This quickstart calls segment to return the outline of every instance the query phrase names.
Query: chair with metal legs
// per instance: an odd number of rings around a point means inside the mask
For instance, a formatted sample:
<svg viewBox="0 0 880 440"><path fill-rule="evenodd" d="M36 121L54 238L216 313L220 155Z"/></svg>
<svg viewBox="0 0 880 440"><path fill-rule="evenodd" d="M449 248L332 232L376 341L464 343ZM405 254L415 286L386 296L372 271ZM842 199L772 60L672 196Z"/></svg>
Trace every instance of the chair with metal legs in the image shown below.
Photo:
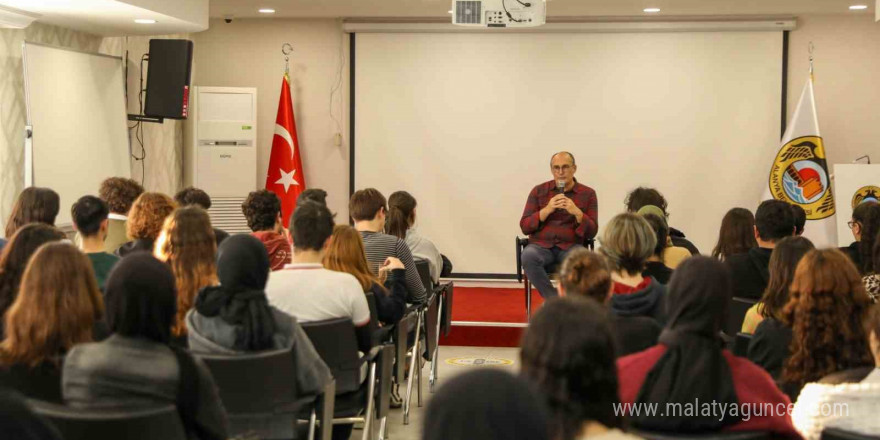
<svg viewBox="0 0 880 440"><path fill-rule="evenodd" d="M516 255L516 268L517 282L523 282L525 290L525 298L526 316L528 322L532 314L532 285L527 276L524 272L522 264L522 254L525 248L529 243L529 237L515 237ZM560 266L555 264L545 268L549 276L554 277ZM584 240L583 246L594 251L595 241L592 237Z"/></svg>

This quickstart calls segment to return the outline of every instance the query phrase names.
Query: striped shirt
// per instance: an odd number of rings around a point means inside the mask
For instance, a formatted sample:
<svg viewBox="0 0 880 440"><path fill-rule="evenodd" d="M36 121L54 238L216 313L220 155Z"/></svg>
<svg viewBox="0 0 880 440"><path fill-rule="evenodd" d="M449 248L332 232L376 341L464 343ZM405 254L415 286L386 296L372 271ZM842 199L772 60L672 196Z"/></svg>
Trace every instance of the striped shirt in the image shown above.
<svg viewBox="0 0 880 440"><path fill-rule="evenodd" d="M383 264L387 257L396 257L404 264L406 272L407 302L413 304L423 304L427 298L425 288L417 271L412 253L404 241L394 236L378 232L360 231L364 244L366 256L371 271L374 275L378 275L378 270Z"/></svg>

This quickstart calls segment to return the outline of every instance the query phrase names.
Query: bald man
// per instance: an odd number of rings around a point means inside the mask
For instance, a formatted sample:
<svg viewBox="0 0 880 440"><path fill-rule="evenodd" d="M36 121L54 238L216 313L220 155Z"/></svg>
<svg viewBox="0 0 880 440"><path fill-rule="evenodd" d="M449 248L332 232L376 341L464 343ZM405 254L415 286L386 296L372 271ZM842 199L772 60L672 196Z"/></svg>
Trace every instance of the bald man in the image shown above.
<svg viewBox="0 0 880 440"><path fill-rule="evenodd" d="M529 243L524 250L522 256L523 268L530 281L545 299L559 295L549 279L547 268L560 263L571 250L582 247L585 240L596 236L598 212L596 194L593 189L578 182L574 176L577 170L574 156L570 153L562 151L551 156L550 168L554 179L538 185L531 190L526 203L520 223L521 231L529 237Z"/></svg>

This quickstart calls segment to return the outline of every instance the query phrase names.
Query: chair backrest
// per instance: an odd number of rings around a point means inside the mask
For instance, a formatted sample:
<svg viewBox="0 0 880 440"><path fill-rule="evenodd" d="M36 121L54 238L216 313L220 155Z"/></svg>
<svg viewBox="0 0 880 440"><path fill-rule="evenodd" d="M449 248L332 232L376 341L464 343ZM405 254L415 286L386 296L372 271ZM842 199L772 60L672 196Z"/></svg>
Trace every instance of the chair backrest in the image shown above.
<svg viewBox="0 0 880 440"><path fill-rule="evenodd" d="M857 433L836 428L826 428L822 431L820 439L823 440L875 440L880 439L880 436L863 434Z"/></svg>
<svg viewBox="0 0 880 440"><path fill-rule="evenodd" d="M430 296L433 289L433 282L430 274L430 270L429 261L424 259L415 259L415 265L421 280L425 288L428 295Z"/></svg>
<svg viewBox="0 0 880 440"><path fill-rule="evenodd" d="M757 301L752 299L739 297L734 297L730 303L724 327L725 334L732 337L740 331L746 314L749 308L751 308Z"/></svg>
<svg viewBox="0 0 880 440"><path fill-rule="evenodd" d="M177 409L172 405L133 410L88 410L29 399L28 403L34 412L48 419L58 430L65 440L119 439L134 440L188 440L182 424Z"/></svg>
<svg viewBox="0 0 880 440"><path fill-rule="evenodd" d="M354 325L348 317L320 321L301 323L302 327L310 339L316 350L330 369L336 381L336 393L340 394L359 390L361 383L360 367L363 361L359 357Z"/></svg>
<svg viewBox="0 0 880 440"><path fill-rule="evenodd" d="M768 440L773 438L769 432L757 431L742 431L720 432L695 435L671 433L663 433L634 430L632 433L647 440Z"/></svg>
<svg viewBox="0 0 880 440"><path fill-rule="evenodd" d="M753 335L745 333L738 332L735 339L733 349L733 354L737 356L744 357L748 354L748 348L749 344L752 339Z"/></svg>

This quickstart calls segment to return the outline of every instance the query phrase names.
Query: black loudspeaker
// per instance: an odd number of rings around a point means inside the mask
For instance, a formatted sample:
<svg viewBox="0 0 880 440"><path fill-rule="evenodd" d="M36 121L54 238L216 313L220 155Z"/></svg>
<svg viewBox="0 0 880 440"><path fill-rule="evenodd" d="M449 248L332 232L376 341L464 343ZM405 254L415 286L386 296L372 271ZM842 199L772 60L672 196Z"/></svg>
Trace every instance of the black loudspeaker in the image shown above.
<svg viewBox="0 0 880 440"><path fill-rule="evenodd" d="M186 40L164 39L151 39L149 45L149 60L144 115L174 119L185 119L188 114L188 103L193 47L192 41Z"/></svg>

